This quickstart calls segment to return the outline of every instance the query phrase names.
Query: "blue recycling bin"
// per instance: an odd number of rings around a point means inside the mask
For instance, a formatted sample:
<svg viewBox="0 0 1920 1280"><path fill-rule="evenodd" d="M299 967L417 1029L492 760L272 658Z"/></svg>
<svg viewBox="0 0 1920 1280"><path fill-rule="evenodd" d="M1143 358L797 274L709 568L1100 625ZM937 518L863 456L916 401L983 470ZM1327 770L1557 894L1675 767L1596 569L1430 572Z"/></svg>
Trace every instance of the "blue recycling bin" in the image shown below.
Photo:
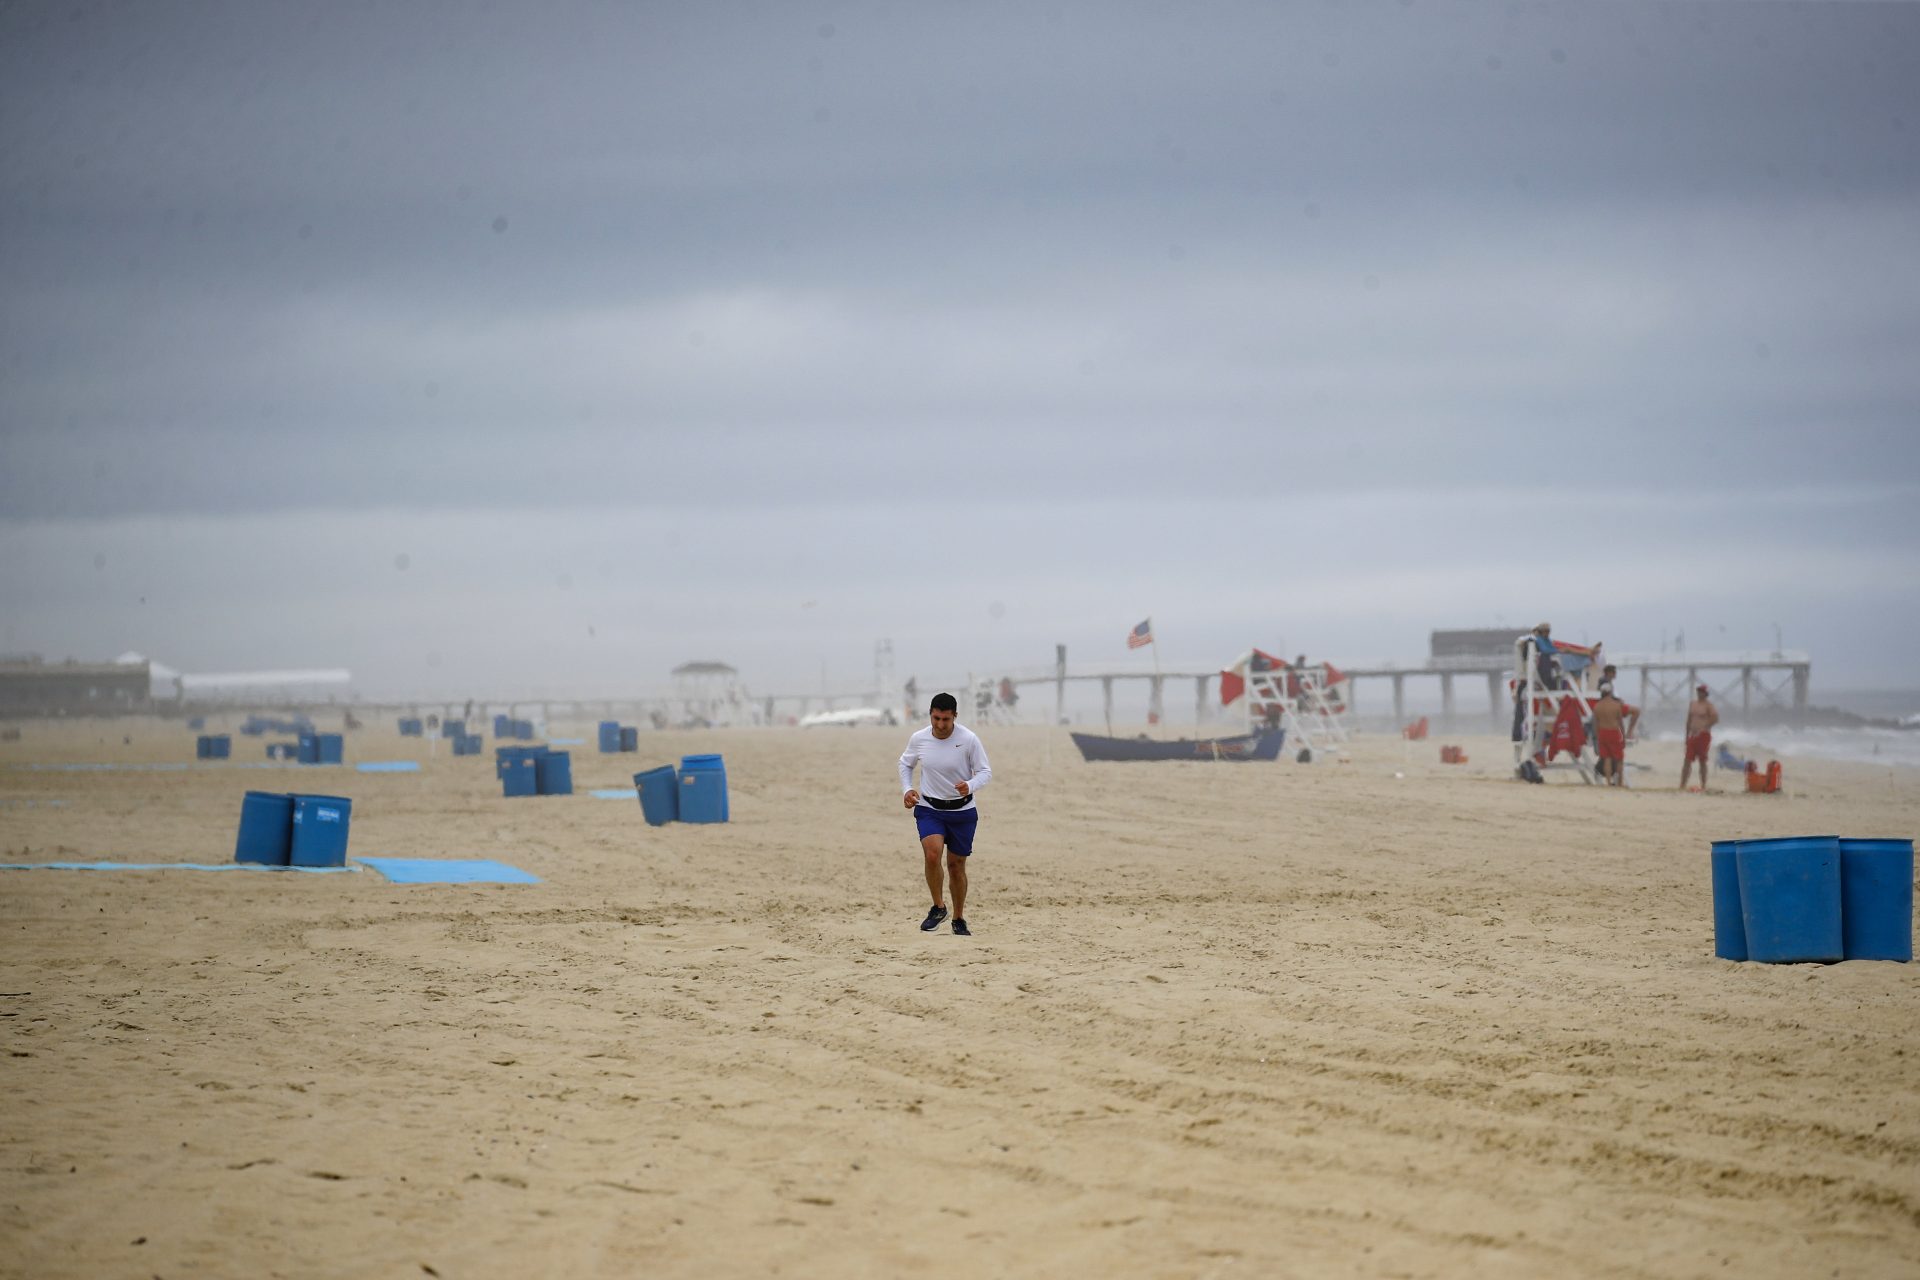
<svg viewBox="0 0 1920 1280"><path fill-rule="evenodd" d="M1711 842L1711 873L1715 950L1716 957L1735 961L1746 961L1748 957L1736 852L1737 841L1728 840Z"/></svg>
<svg viewBox="0 0 1920 1280"><path fill-rule="evenodd" d="M493 718L493 736L497 739L510 737L511 721L506 714L496 713Z"/></svg>
<svg viewBox="0 0 1920 1280"><path fill-rule="evenodd" d="M1840 838L1843 950L1845 959L1912 961L1914 854L1912 839Z"/></svg>
<svg viewBox="0 0 1920 1280"><path fill-rule="evenodd" d="M622 726L619 731L619 750L624 753L632 753L638 751L638 729L634 726Z"/></svg>
<svg viewBox="0 0 1920 1280"><path fill-rule="evenodd" d="M633 776L645 820L648 824L658 826L675 821L678 817L679 781L677 771L669 765L637 773Z"/></svg>
<svg viewBox="0 0 1920 1280"><path fill-rule="evenodd" d="M202 760L210 758L211 754L210 739L208 735L201 735L196 738L196 759Z"/></svg>
<svg viewBox="0 0 1920 1280"><path fill-rule="evenodd" d="M730 818L726 777L723 758L717 754L683 756L679 769L678 820L691 823L724 823Z"/></svg>
<svg viewBox="0 0 1920 1280"><path fill-rule="evenodd" d="M423 736L423 722L418 718L411 718L403 717L398 720L398 731L400 736L412 736L416 737Z"/></svg>
<svg viewBox="0 0 1920 1280"><path fill-rule="evenodd" d="M602 753L617 753L620 749L620 739L621 727L617 721L600 721L598 725L598 750Z"/></svg>
<svg viewBox="0 0 1920 1280"><path fill-rule="evenodd" d="M1737 841L1736 854L1746 944L1750 960L1773 963L1830 962L1844 959L1841 889L1841 860L1837 836Z"/></svg>
<svg viewBox="0 0 1920 1280"><path fill-rule="evenodd" d="M289 794L249 791L244 795L233 861L283 867L289 864L294 798Z"/></svg>
<svg viewBox="0 0 1920 1280"><path fill-rule="evenodd" d="M293 800L292 830L288 861L291 866L322 867L339 867L345 865L349 834L352 802L349 798L295 793Z"/></svg>
<svg viewBox="0 0 1920 1280"><path fill-rule="evenodd" d="M318 736L307 732L300 732L297 743L296 758L299 763L304 765L319 764L320 758Z"/></svg>
<svg viewBox="0 0 1920 1280"><path fill-rule="evenodd" d="M343 734L315 734L318 764L343 764Z"/></svg>
<svg viewBox="0 0 1920 1280"><path fill-rule="evenodd" d="M544 796L564 796L573 794L570 761L570 753L563 751L543 751L535 757L537 794Z"/></svg>

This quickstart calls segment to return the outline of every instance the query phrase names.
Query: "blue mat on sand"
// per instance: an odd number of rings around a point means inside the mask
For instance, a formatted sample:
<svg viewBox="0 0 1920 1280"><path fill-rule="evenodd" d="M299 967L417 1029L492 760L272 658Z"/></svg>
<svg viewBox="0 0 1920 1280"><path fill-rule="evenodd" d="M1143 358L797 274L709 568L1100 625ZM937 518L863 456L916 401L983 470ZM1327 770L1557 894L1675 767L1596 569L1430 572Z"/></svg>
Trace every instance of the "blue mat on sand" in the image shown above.
<svg viewBox="0 0 1920 1280"><path fill-rule="evenodd" d="M549 745L562 746L584 745L586 740L581 738L548 738Z"/></svg>
<svg viewBox="0 0 1920 1280"><path fill-rule="evenodd" d="M354 858L356 862L372 867L393 883L413 884L436 883L501 883L524 884L540 883L540 878L515 867L489 860L418 859L400 858Z"/></svg>
<svg viewBox="0 0 1920 1280"><path fill-rule="evenodd" d="M620 800L633 800L637 798L637 791L631 787L622 789L600 789L594 790L590 793L594 798Z"/></svg>
<svg viewBox="0 0 1920 1280"><path fill-rule="evenodd" d="M285 871L316 873L353 872L359 869L351 866L338 867L271 866L249 863L197 864L181 863L73 862L0 863L0 869L117 870L144 871L161 870L233 871L237 870L270 872Z"/></svg>
<svg viewBox="0 0 1920 1280"><path fill-rule="evenodd" d="M357 763L355 767L360 773L394 773L419 771L421 767L417 761L378 761Z"/></svg>

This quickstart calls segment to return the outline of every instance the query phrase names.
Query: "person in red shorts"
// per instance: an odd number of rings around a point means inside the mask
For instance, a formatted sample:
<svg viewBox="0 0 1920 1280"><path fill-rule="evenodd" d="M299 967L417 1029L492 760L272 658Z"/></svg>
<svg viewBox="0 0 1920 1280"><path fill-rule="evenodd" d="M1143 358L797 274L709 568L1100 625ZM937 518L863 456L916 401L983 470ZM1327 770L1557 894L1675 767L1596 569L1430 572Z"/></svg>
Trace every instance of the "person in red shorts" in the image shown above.
<svg viewBox="0 0 1920 1280"><path fill-rule="evenodd" d="M1592 707L1592 720L1595 731L1596 749L1601 774L1611 786L1620 786L1623 782L1625 740L1629 726L1637 723L1639 711L1623 703L1614 694L1611 683L1603 682L1600 686L1600 699Z"/></svg>
<svg viewBox="0 0 1920 1280"><path fill-rule="evenodd" d="M1693 764L1697 759L1700 769L1700 788L1703 793L1706 789L1711 730L1720 717L1710 700L1708 685L1702 684L1696 687L1696 698L1689 706L1685 729L1685 754L1680 790L1687 790Z"/></svg>

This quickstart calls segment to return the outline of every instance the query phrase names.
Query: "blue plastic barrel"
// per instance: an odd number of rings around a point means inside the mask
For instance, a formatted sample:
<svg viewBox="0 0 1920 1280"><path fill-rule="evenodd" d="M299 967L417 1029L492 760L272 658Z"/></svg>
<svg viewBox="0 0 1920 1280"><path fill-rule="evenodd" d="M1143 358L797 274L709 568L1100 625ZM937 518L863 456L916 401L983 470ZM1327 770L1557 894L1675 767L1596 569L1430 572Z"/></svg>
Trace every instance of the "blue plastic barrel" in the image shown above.
<svg viewBox="0 0 1920 1280"><path fill-rule="evenodd" d="M680 821L692 823L715 823L728 821L730 817L725 769L722 755L714 754L684 756L680 765L678 815Z"/></svg>
<svg viewBox="0 0 1920 1280"><path fill-rule="evenodd" d="M537 777L537 758L530 754L522 754L498 763L497 768L503 787L503 795L507 797L534 796L538 794Z"/></svg>
<svg viewBox="0 0 1920 1280"><path fill-rule="evenodd" d="M573 794L571 774L570 753L563 751L545 751L535 757L537 794L545 796L564 796Z"/></svg>
<svg viewBox="0 0 1920 1280"><path fill-rule="evenodd" d="M676 770L670 764L633 775L645 821L651 825L664 825L676 820L678 816L679 782Z"/></svg>
<svg viewBox="0 0 1920 1280"><path fill-rule="evenodd" d="M1837 836L1738 841L1736 852L1744 928L1750 960L1779 963L1840 961L1844 956L1841 891L1841 862Z"/></svg>
<svg viewBox="0 0 1920 1280"><path fill-rule="evenodd" d="M1715 949L1716 957L1735 961L1748 960L1748 953L1742 909L1735 840L1711 842L1711 872Z"/></svg>
<svg viewBox="0 0 1920 1280"><path fill-rule="evenodd" d="M279 866L288 865L289 859L294 799L289 794L247 791L244 796L234 856L235 862Z"/></svg>
<svg viewBox="0 0 1920 1280"><path fill-rule="evenodd" d="M1840 838L1839 843L1842 883L1843 950L1846 959L1912 961L1914 850L1912 839Z"/></svg>
<svg viewBox="0 0 1920 1280"><path fill-rule="evenodd" d="M619 750L626 753L637 752L638 748L638 728L633 726L622 726L619 731Z"/></svg>
<svg viewBox="0 0 1920 1280"><path fill-rule="evenodd" d="M352 802L349 798L295 793L293 797L292 833L288 861L291 866L336 867L345 865L349 833Z"/></svg>
<svg viewBox="0 0 1920 1280"><path fill-rule="evenodd" d="M343 762L343 734L318 734L314 735L317 745L317 764L339 764Z"/></svg>
<svg viewBox="0 0 1920 1280"><path fill-rule="evenodd" d="M601 753L617 753L620 749L620 741L621 727L617 721L604 720L598 723L598 748Z"/></svg>

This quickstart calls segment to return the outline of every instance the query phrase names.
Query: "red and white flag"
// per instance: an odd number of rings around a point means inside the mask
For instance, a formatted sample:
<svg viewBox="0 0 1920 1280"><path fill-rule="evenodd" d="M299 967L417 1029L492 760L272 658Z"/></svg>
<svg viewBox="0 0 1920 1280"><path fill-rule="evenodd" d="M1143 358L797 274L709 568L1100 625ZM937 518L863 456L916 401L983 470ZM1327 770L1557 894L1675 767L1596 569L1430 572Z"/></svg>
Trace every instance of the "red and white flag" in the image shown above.
<svg viewBox="0 0 1920 1280"><path fill-rule="evenodd" d="M1128 649L1136 649L1153 643L1150 618L1139 623L1132 629L1127 638Z"/></svg>

